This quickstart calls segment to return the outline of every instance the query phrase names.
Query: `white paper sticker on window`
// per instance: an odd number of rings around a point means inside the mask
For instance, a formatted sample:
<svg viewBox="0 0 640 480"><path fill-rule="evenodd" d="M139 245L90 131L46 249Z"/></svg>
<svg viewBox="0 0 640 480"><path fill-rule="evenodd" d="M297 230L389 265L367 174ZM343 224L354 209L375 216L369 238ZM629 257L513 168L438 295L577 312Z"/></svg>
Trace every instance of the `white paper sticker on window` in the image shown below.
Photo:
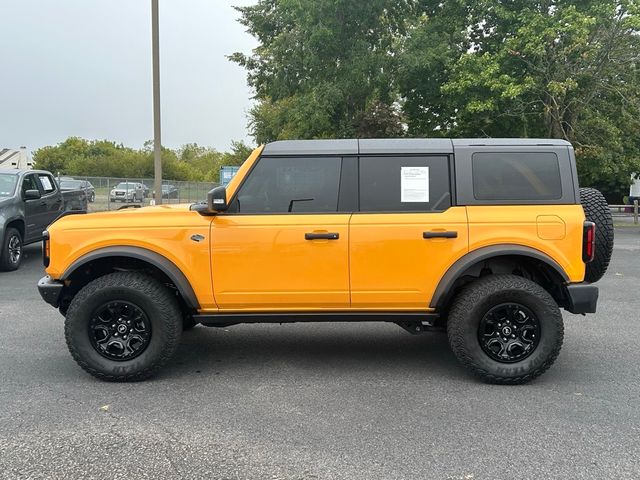
<svg viewBox="0 0 640 480"><path fill-rule="evenodd" d="M39 176L40 180L45 191L50 191L54 190L54 189L50 181L49 177L45 176Z"/></svg>
<svg viewBox="0 0 640 480"><path fill-rule="evenodd" d="M418 202L423 203L429 203L429 167L401 167L401 202L404 203Z"/></svg>

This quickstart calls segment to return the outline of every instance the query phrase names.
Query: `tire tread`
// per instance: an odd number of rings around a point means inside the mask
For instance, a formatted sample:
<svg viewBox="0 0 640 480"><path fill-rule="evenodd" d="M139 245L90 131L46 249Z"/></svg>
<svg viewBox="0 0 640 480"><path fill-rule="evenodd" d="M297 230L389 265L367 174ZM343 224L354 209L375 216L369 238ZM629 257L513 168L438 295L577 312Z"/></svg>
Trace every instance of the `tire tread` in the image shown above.
<svg viewBox="0 0 640 480"><path fill-rule="evenodd" d="M104 288L115 286L129 288L148 295L165 315L162 321L169 321L173 318L177 328L168 328L167 340L160 356L145 368L135 373L119 375L106 374L92 367L86 362L75 348L71 338L70 326L65 321L65 337L67 345L72 356L78 365L87 372L95 377L105 381L120 382L141 381L151 377L172 358L179 344L182 327L181 314L177 303L166 287L153 277L137 272L117 272L102 276L91 282L81 289L70 304L67 314L67 318L72 317L77 309L95 293Z"/></svg>
<svg viewBox="0 0 640 480"><path fill-rule="evenodd" d="M488 383L513 385L525 383L539 376L551 367L558 356L563 343L564 329L562 321L558 324L560 340L554 347L551 353L541 365L525 375L510 377L494 375L478 365L468 350L463 336L466 328L468 328L468 317L474 306L490 295L503 290L525 290L534 295L549 308L557 311L562 318L556 303L549 293L533 281L515 275L497 274L481 278L470 284L459 293L455 298L449 313L447 328L448 337L452 350L461 363L477 377Z"/></svg>

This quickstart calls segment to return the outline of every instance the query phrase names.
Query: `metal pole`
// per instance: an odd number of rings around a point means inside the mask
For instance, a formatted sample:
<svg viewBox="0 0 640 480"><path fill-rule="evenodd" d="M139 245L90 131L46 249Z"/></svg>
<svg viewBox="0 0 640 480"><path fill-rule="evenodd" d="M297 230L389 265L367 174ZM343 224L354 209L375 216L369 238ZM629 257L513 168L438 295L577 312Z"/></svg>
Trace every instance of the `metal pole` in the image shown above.
<svg viewBox="0 0 640 480"><path fill-rule="evenodd" d="M152 45L153 67L153 105L154 127L154 188L156 193L155 204L162 204L162 172L161 149L161 126L160 103L160 79L159 56L159 25L158 0L152 0Z"/></svg>
<svg viewBox="0 0 640 480"><path fill-rule="evenodd" d="M634 224L638 224L638 213L639 205L638 200L634 200Z"/></svg>

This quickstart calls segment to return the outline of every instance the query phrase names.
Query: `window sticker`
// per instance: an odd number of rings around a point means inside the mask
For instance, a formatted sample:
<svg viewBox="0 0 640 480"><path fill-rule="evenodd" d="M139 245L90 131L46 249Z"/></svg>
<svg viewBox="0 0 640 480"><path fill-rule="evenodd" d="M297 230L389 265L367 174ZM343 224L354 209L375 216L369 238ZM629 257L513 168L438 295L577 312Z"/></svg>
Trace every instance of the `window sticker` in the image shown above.
<svg viewBox="0 0 640 480"><path fill-rule="evenodd" d="M429 203L429 167L401 167L401 203Z"/></svg>
<svg viewBox="0 0 640 480"><path fill-rule="evenodd" d="M48 176L39 176L40 180L45 191L50 191L54 190L54 189Z"/></svg>

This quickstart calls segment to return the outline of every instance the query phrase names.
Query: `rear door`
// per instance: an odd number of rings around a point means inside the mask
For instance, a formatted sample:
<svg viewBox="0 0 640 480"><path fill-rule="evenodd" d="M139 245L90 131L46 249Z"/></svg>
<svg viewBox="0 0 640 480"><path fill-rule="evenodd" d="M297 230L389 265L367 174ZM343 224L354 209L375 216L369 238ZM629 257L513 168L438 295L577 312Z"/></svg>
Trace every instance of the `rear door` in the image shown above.
<svg viewBox="0 0 640 480"><path fill-rule="evenodd" d="M211 238L213 283L216 302L221 310L267 310L344 309L349 307L349 273L348 266L349 220L352 210L341 207L340 192L343 159L338 156L320 157L261 157L250 172L230 205L229 211L214 218ZM351 158L352 166L356 166L356 158Z"/></svg>
<svg viewBox="0 0 640 480"><path fill-rule="evenodd" d="M37 176L40 186L42 196L41 203L44 207L44 211L42 215L43 224L42 231L57 218L63 210L63 199L56 181L53 176L47 173L38 173Z"/></svg>
<svg viewBox="0 0 640 480"><path fill-rule="evenodd" d="M466 208L452 205L450 157L446 155L424 155L420 156L363 156L359 162L359 212L352 216L350 224L350 257L351 307L381 310L426 310L439 281L450 266L468 251L468 241Z"/></svg>

